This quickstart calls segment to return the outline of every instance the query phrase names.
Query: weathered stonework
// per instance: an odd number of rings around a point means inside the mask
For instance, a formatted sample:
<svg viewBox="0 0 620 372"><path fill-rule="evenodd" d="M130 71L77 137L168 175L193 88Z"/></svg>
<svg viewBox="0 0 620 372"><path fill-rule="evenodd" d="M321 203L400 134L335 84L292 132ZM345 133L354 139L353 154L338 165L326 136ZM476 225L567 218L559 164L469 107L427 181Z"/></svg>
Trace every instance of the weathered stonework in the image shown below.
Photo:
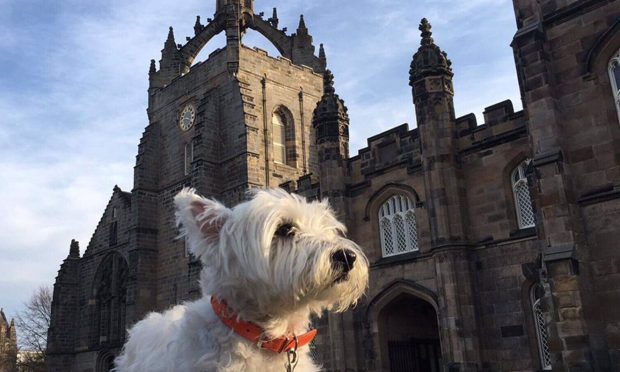
<svg viewBox="0 0 620 372"><path fill-rule="evenodd" d="M369 138L368 145L351 158L348 152L349 119L344 102L335 92L322 46L318 58L303 17L292 36L280 29L276 10L268 20L253 13L253 1L218 0L214 19L204 26L198 17L193 38L178 46L171 28L158 66L151 62L148 122L138 147L133 190L125 192L116 187L83 257L75 241L60 269L55 286L48 350L51 371L106 371L125 338L122 330L153 310L159 311L200 294L196 284L201 265L187 253L174 228L172 198L184 185L232 206L243 199L249 187L279 186L312 199L327 198L348 228L350 237L363 246L370 263L370 286L357 307L343 314L330 314L314 321L320 335L311 348L328 371L526 371L548 369L563 371L620 371L620 253L616 245L620 238L620 129L607 73L608 60L620 47L620 7L617 1L515 1L518 30L512 42L524 108L516 113L508 100L485 108L483 125L472 114L454 117L451 61L433 40L429 21L421 21L422 42L411 63L410 79L418 129L404 124ZM379 210L396 194L409 198L414 208L417 248L401 254L386 255L383 249ZM525 228L518 221L512 172L523 163L536 221ZM273 43L283 57L271 58L265 51L243 47L239 38L249 28L261 33ZM279 112L286 122L285 162L276 161L272 117ZM192 64L200 49L219 31L227 34L227 47L212 53L206 61ZM196 108L195 124L187 131L179 129L179 115L188 103ZM545 362L541 353L541 338L547 343Z"/></svg>
<svg viewBox="0 0 620 372"><path fill-rule="evenodd" d="M12 372L17 370L16 361L17 363L17 337L15 324L13 318L9 323L2 309L0 309L0 371Z"/></svg>

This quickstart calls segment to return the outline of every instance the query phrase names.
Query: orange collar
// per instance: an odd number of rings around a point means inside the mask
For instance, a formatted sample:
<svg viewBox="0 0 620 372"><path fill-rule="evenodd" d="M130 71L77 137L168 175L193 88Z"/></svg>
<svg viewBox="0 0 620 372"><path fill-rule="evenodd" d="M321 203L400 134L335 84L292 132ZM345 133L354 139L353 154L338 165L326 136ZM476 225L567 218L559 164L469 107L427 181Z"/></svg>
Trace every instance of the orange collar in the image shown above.
<svg viewBox="0 0 620 372"><path fill-rule="evenodd" d="M266 349L279 353L286 351L295 350L310 343L316 337L317 330L313 329L302 335L298 336L284 336L266 341L262 338L264 330L256 324L237 319L236 313L235 315L223 300L217 300L215 297L211 297L211 304L215 313L223 323L238 334L251 342L256 344L259 348Z"/></svg>

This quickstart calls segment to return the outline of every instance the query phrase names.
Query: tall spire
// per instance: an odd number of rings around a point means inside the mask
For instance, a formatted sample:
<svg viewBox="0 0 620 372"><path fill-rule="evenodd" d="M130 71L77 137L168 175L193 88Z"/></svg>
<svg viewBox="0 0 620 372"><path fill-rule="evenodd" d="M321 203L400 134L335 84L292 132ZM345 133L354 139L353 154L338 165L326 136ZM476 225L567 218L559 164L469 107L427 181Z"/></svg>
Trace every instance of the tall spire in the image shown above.
<svg viewBox="0 0 620 372"><path fill-rule="evenodd" d="M315 132L317 144L329 142L332 143L340 143L339 148L339 152L343 158L348 157L348 135L349 119L346 107L343 100L335 93L334 84L334 76L330 70L326 70L323 74L324 82L324 92L313 114L313 125Z"/></svg>

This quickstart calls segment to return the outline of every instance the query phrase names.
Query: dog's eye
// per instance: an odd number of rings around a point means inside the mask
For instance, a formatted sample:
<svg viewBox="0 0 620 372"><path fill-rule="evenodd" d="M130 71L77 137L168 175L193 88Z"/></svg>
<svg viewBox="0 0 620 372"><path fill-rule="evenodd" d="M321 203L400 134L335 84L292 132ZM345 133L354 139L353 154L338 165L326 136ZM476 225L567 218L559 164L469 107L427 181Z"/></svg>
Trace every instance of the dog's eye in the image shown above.
<svg viewBox="0 0 620 372"><path fill-rule="evenodd" d="M276 236L283 237L288 237L293 236L295 231L294 228L293 224L289 223L285 223L280 225L277 229L275 233Z"/></svg>

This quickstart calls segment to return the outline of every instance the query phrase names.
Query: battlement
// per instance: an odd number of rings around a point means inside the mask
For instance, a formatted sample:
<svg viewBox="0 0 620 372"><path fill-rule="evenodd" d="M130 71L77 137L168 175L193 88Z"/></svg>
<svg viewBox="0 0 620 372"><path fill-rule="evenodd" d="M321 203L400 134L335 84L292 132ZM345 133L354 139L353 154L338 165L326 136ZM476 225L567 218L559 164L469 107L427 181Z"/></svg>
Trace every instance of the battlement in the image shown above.
<svg viewBox="0 0 620 372"><path fill-rule="evenodd" d="M478 125L475 115L472 113L462 116L456 119L457 136L459 137L459 149L462 151L470 151L480 147L491 147L498 143L503 143L510 140L515 136L525 135L527 125L523 110L515 112L511 100L506 100L487 107L486 107L483 113L485 123Z"/></svg>
<svg viewBox="0 0 620 372"><path fill-rule="evenodd" d="M312 67L302 64L298 64L294 62L289 58L282 56L274 56L270 55L268 51L265 50L258 47L250 47L242 44L241 47L245 50L249 51L254 52L261 56L266 57L272 60L286 63L287 65L302 71L307 71L312 73L318 76L323 76L316 72Z"/></svg>
<svg viewBox="0 0 620 372"><path fill-rule="evenodd" d="M356 183L361 181L366 177L375 174L383 172L392 167L405 164L409 172L413 172L421 165L420 154L419 134L417 128L410 130L408 124L405 123L378 134L367 139L368 146L360 150L357 155L349 159L349 167L351 170L351 182Z"/></svg>

